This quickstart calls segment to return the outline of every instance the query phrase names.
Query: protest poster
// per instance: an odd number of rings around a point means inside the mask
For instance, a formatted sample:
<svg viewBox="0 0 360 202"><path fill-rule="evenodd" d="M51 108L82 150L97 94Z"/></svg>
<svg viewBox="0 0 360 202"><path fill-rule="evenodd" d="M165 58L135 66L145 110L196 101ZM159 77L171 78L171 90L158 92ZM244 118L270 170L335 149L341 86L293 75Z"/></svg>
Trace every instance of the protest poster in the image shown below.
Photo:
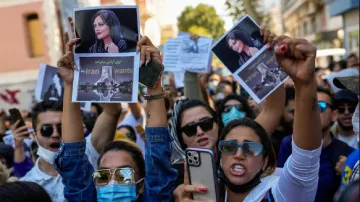
<svg viewBox="0 0 360 202"><path fill-rule="evenodd" d="M137 84L132 84L135 82L134 77L138 78L138 73L136 76L134 68L135 57L130 55L118 57L114 56L104 56L98 57L90 55L84 56L80 56L78 62L81 67L80 71L75 71L73 91L74 89L72 100L76 102L88 101L93 102L132 102L133 100L137 100Z"/></svg>
<svg viewBox="0 0 360 202"><path fill-rule="evenodd" d="M38 79L36 83L35 94L35 99L40 102L44 100L58 101L62 102L63 98L64 88L64 83L61 77L57 67L55 67L45 64L40 64L40 67ZM85 102L81 103L81 109L87 111L89 111L91 107L91 103L89 102Z"/></svg>
<svg viewBox="0 0 360 202"><path fill-rule="evenodd" d="M210 70L212 56L211 52L211 48L213 41L213 39L205 37L195 37L184 33L176 38L169 39L165 44L164 49L164 53L163 62L165 67L165 71L174 72L186 71L193 72L204 73L208 73Z"/></svg>
<svg viewBox="0 0 360 202"><path fill-rule="evenodd" d="M261 102L263 100L284 82L289 76L281 70L276 60L274 51L268 50L266 45L263 42L263 37L260 33L260 28L250 16L246 15L216 42L212 48L213 52L216 56L227 68L233 75L234 77L257 103Z"/></svg>
<svg viewBox="0 0 360 202"><path fill-rule="evenodd" d="M81 38L81 43L75 47L75 64L79 67L79 71L75 71L74 77L72 102L83 102L85 101L106 103L111 102L137 102L137 91L139 76L140 54L136 52L136 45L140 37L139 30L138 6L117 6L115 7L93 7L78 9L74 9L76 36Z"/></svg>
<svg viewBox="0 0 360 202"><path fill-rule="evenodd" d="M288 77L287 73L282 70L277 63L273 51L268 50L266 46L259 51L260 54L256 57L251 60L250 59L248 64L241 68L234 74L234 78L237 78L241 85L258 104L263 100L281 85Z"/></svg>

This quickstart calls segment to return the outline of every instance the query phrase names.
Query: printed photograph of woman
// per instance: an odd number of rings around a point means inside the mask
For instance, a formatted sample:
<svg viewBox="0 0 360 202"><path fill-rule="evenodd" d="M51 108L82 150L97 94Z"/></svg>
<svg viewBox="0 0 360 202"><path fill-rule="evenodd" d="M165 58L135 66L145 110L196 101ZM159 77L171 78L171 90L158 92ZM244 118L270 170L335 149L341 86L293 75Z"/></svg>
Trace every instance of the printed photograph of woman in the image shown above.
<svg viewBox="0 0 360 202"><path fill-rule="evenodd" d="M139 36L139 31L137 17L137 7L115 8L100 7L102 8L83 10L80 9L75 11L75 29L77 37L81 39L80 44L75 49L75 53L115 53L136 52L136 42Z"/></svg>
<svg viewBox="0 0 360 202"><path fill-rule="evenodd" d="M256 23L248 16L245 16L231 29L221 38L218 41L212 48L213 53L217 56L222 63L228 68L230 72L235 73L239 69L259 51L264 45L263 41L263 37L260 33L260 29Z"/></svg>

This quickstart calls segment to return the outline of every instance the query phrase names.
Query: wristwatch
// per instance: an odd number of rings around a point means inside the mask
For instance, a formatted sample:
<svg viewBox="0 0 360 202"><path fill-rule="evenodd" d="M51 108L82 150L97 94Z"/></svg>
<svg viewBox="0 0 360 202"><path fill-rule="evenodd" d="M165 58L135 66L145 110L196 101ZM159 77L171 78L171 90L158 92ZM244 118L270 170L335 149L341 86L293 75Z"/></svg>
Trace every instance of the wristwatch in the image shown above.
<svg viewBox="0 0 360 202"><path fill-rule="evenodd" d="M164 98L164 90L161 90L163 91L159 94L151 95L146 94L144 95L144 99L148 101L151 100L155 100Z"/></svg>

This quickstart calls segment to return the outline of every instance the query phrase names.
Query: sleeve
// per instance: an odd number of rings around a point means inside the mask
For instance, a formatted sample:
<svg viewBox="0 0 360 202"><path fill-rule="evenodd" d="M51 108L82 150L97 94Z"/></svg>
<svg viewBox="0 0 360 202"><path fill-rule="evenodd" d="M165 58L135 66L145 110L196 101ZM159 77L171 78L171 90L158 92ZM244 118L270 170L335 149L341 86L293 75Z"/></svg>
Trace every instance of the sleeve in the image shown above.
<svg viewBox="0 0 360 202"><path fill-rule="evenodd" d="M100 156L100 155L96 150L93 145L91 141L91 139L92 133L85 138L86 142L86 146L85 153L88 158L89 161L92 166L93 166L94 170L97 170L98 168L98 160Z"/></svg>
<svg viewBox="0 0 360 202"><path fill-rule="evenodd" d="M170 159L171 153L171 140L168 129L167 127L156 127L152 128L148 127L146 129L146 145L145 164L146 170L145 185L144 198L149 201L173 202L173 192L175 189L175 183L177 176L177 171L171 167Z"/></svg>
<svg viewBox="0 0 360 202"><path fill-rule="evenodd" d="M34 165L33 164L29 158L27 157L26 157L23 162L18 163L14 162L13 161L14 176L18 178L20 178L26 175L27 172L31 170Z"/></svg>
<svg viewBox="0 0 360 202"><path fill-rule="evenodd" d="M94 170L85 153L86 148L86 144L85 140L80 142L62 143L60 148L57 154L54 162L54 166L57 171L61 175L64 186L64 194L65 198L69 201L96 201L96 189L92 179L92 174Z"/></svg>
<svg viewBox="0 0 360 202"><path fill-rule="evenodd" d="M292 135L291 138L286 137L282 140L280 148L278 153L277 162L277 167L283 168L286 161L291 154L291 145Z"/></svg>
<svg viewBox="0 0 360 202"><path fill-rule="evenodd" d="M191 99L195 99L199 100L204 101L204 99L202 95L200 83L196 73L189 72L185 72L184 83L184 93L186 98Z"/></svg>
<svg viewBox="0 0 360 202"><path fill-rule="evenodd" d="M322 147L321 146L315 150L310 151L304 150L296 146L292 140L292 153L286 162L284 166L283 171L280 175L278 183L272 188L272 192L276 202L284 202L288 201L297 202L305 202L314 201L316 194L319 176L320 158Z"/></svg>

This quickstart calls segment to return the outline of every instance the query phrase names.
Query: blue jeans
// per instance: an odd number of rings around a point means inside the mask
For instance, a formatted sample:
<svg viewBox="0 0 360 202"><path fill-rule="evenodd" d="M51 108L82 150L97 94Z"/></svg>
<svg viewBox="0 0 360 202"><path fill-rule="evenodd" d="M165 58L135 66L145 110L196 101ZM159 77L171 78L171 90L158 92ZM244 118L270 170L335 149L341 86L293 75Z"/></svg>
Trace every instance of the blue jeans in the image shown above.
<svg viewBox="0 0 360 202"><path fill-rule="evenodd" d="M170 159L171 151L171 138L167 127L146 127L146 147L145 163L146 171L144 192L138 201L151 202L149 201L169 202L173 201L173 192L175 188L175 182L177 175L177 171L171 167ZM94 170L85 153L85 141L80 142L62 143L55 160L54 165L56 169L63 178L64 190L64 195L67 200L72 201L97 201L96 189L92 177Z"/></svg>

